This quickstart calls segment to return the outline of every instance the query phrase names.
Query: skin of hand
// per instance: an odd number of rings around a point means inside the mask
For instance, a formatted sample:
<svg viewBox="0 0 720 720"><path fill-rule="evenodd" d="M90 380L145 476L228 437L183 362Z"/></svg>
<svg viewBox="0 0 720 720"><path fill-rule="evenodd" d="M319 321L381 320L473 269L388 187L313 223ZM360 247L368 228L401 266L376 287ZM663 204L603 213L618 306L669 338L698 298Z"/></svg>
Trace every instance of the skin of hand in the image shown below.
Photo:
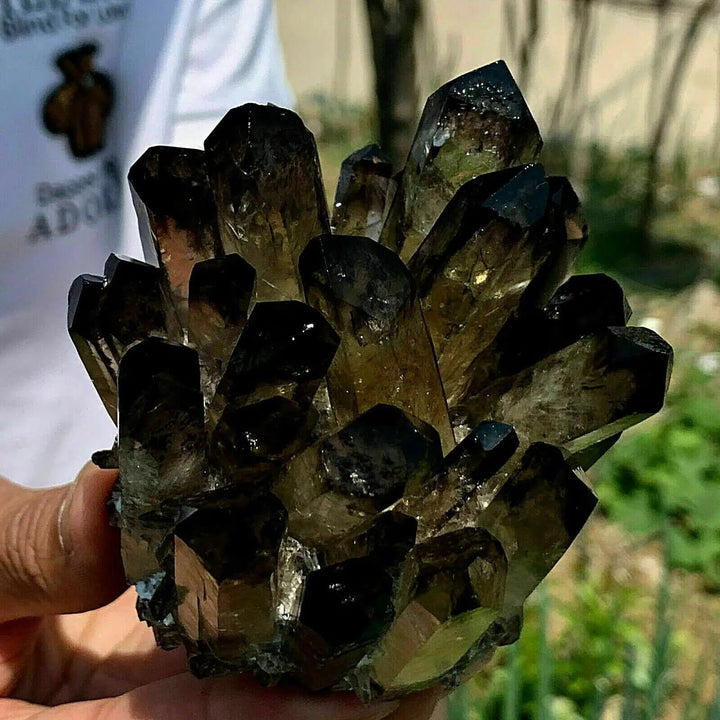
<svg viewBox="0 0 720 720"><path fill-rule="evenodd" d="M117 473L87 464L72 485L44 490L29 490L0 477L0 719L5 720L191 720L261 719L296 720L427 720L441 695L435 688L395 702L363 704L350 693L309 694L291 686L262 688L248 675L199 680L188 673L183 649L167 652L156 647L151 630L136 617L134 590L125 588L117 531L108 525L105 504Z"/></svg>

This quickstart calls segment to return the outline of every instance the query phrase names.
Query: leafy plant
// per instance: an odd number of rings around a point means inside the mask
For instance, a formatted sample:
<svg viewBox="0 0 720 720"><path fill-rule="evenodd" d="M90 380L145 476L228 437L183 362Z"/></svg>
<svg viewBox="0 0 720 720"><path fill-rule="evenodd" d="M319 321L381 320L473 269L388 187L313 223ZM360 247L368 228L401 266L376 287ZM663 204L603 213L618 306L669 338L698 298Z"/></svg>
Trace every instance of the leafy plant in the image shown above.
<svg viewBox="0 0 720 720"><path fill-rule="evenodd" d="M648 535L661 532L666 519L670 518L671 566L702 572L709 587L720 589L720 463L720 404L710 389L711 378L699 371L692 371L669 399L668 408L655 424L626 438L613 449L598 467L596 475L601 506L612 520L620 522L630 532Z"/></svg>
<svg viewBox="0 0 720 720"><path fill-rule="evenodd" d="M502 664L481 675L452 704L452 718L476 718L484 720L539 720L543 718L558 720L582 720L599 716L606 697L622 692L625 669L623 658L626 646L633 646L639 659L634 674L635 684L642 686L652 652L650 644L634 624L627 619L628 612L639 601L635 589L615 587L609 577L579 577L574 601L556 605L542 585L528 607L521 639L505 651ZM552 613L561 627L559 631L550 633Z"/></svg>
<svg viewBox="0 0 720 720"><path fill-rule="evenodd" d="M450 720L598 720L605 716L606 705L612 696L623 720L658 720L663 717L668 698L676 691L673 675L678 661L674 630L669 611L672 599L669 568L665 562L655 599L654 631L647 633L629 619L643 599L638 589L619 587L608 577L588 577L579 571L576 597L559 605L554 603L555 618L550 622L550 596L542 586L530 606L521 640L507 650L498 666L490 669L453 696L450 707ZM708 705L700 701L698 692L707 674L707 658L701 658L683 709L683 720L720 720L720 666L715 697ZM664 535L667 561L670 534Z"/></svg>
<svg viewBox="0 0 720 720"><path fill-rule="evenodd" d="M652 242L643 239L642 203L647 181L648 151L644 148L628 148L621 153L610 151L607 147L594 143L568 154L569 146L557 138L549 141L543 151L543 161L550 172L570 175L582 200L589 226L589 241L579 259L578 270L582 272L605 271L641 282L648 287L678 289L691 284L708 273L707 263L709 248L717 234L710 222L698 222L688 213L687 205L690 195L690 184L687 155L681 148L676 152L670 165L663 169L658 179L660 191L652 218Z"/></svg>

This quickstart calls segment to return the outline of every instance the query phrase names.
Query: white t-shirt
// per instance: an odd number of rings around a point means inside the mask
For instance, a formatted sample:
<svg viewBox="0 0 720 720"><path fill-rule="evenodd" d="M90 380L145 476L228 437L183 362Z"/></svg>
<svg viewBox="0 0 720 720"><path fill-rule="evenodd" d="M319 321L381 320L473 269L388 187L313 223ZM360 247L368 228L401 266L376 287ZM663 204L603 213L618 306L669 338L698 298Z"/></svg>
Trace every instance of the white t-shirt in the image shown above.
<svg viewBox="0 0 720 720"><path fill-rule="evenodd" d="M170 143L200 146L204 137L228 108L249 101L290 105L270 0L5 0L0 6L0 299L0 472L23 484L37 487L69 482L94 450L111 446L116 429L97 397L66 331L67 290L79 273L101 274L105 259L111 250L139 256L140 243L126 180L128 167L149 145Z"/></svg>

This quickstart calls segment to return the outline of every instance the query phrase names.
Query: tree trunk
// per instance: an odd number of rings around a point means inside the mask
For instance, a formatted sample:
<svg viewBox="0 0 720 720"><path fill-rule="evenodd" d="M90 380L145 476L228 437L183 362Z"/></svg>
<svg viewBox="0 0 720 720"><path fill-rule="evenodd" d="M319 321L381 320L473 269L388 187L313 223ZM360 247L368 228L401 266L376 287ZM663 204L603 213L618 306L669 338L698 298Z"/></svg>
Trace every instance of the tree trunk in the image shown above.
<svg viewBox="0 0 720 720"><path fill-rule="evenodd" d="M372 43L378 123L381 146L391 158L395 167L401 167L404 163L411 144L417 119L418 97L415 52L416 38L423 10L423 0L366 0L366 4Z"/></svg>

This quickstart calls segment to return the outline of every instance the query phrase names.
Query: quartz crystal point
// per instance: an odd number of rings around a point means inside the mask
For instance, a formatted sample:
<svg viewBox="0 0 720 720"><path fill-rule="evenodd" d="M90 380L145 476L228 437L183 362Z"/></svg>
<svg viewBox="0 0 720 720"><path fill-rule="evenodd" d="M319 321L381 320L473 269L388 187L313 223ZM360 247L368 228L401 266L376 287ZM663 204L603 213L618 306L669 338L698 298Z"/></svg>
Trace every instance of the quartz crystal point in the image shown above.
<svg viewBox="0 0 720 720"><path fill-rule="evenodd" d="M541 165L528 165L481 176L465 184L450 202L411 261L409 268L416 281L425 318L438 358L438 365L449 406L453 406L467 381L466 370L476 355L488 345L518 306L523 293L563 239L546 231L549 188Z"/></svg>
<svg viewBox="0 0 720 720"><path fill-rule="evenodd" d="M578 256L588 237L588 232L584 214L578 198L567 178L550 176L547 180L550 196L547 211L547 231L555 240L551 247L549 257L545 259L539 273L534 277L523 299L525 304L541 307L548 301L560 284L564 282L571 274Z"/></svg>
<svg viewBox="0 0 720 720"><path fill-rule="evenodd" d="M314 396L329 367L338 346L338 336L319 313L303 303L288 301L257 303L228 361L224 375L207 410L208 428L211 432L211 460L230 483L256 482L305 446L310 439L318 414L312 404Z"/></svg>
<svg viewBox="0 0 720 720"><path fill-rule="evenodd" d="M120 472L107 507L120 532L126 576L138 591L137 610L164 649L183 645L198 677L250 670L265 684L291 680L315 691L353 690L364 700L395 697L438 684L450 689L487 664L495 649L518 639L525 600L570 545L597 502L582 473L614 443L624 429L661 409L672 361L671 348L651 330L626 326L631 313L619 285L605 275L570 275L588 232L578 198L566 178L548 177L535 159L541 143L535 124L504 63L496 63L453 80L429 98L406 165L397 175L376 145L355 152L343 163L330 230L314 140L295 113L270 106L246 105L229 112L207 140L204 151L152 147L133 167L130 177L147 263L111 255L103 277L83 275L70 288L68 319L71 338L120 434L112 449L94 454L95 461Z"/></svg>
<svg viewBox="0 0 720 720"><path fill-rule="evenodd" d="M330 231L327 210L314 138L295 113L281 108L248 104L228 112L205 142L211 182L216 201L221 241L224 252L240 254L257 272L257 301L303 299L303 290L297 271L297 260L308 241L316 235Z"/></svg>
<svg viewBox="0 0 720 720"><path fill-rule="evenodd" d="M117 360L100 331L98 314L104 287L103 277L85 274L78 277L73 283L69 291L68 308L68 328L70 336L91 379L105 407L113 420L116 421L117 411Z"/></svg>
<svg viewBox="0 0 720 720"><path fill-rule="evenodd" d="M185 590L178 611L178 617L190 639L209 647L214 657L243 669L245 664L237 662L244 651L258 652L258 648L272 641L275 631L275 609L273 605L272 578L285 524L285 511L279 500L271 495L262 495L257 497L208 506L197 510L179 523L175 529L174 570L176 583ZM221 537L216 534L219 527L225 529Z"/></svg>
<svg viewBox="0 0 720 720"><path fill-rule="evenodd" d="M149 337L160 337L180 341L182 333L176 313L161 286L161 273L157 267L132 259L111 254L105 265L106 281L100 304L98 321L100 329L118 363L128 348L137 342Z"/></svg>
<svg viewBox="0 0 720 720"><path fill-rule="evenodd" d="M381 236L381 243L399 252L404 262L409 260L455 193L464 183L479 175L534 161L542 145L540 134L520 92L504 62L500 61L465 74L445 84L428 98L404 169L403 176Z"/></svg>
<svg viewBox="0 0 720 720"><path fill-rule="evenodd" d="M286 397L305 407L309 406L321 380L325 375L337 349L339 339L334 330L318 312L305 304L295 301L258 303L253 310L228 362L227 368L209 409L209 416L212 421L217 421L228 404L244 406L276 396Z"/></svg>
<svg viewBox="0 0 720 720"><path fill-rule="evenodd" d="M180 331L173 310L167 307L166 297L159 283L159 270L151 265L112 254L105 264L105 278L83 274L74 281L69 292L68 327L71 338L110 416L116 421L117 413L117 385L118 365L126 350L136 342L152 336L161 337L178 336Z"/></svg>
<svg viewBox="0 0 720 720"><path fill-rule="evenodd" d="M321 236L311 241L300 260L300 268L309 303L318 309L339 332L343 341L327 375L330 400L337 422L342 425L379 402L390 402L435 426L440 433L445 452L454 445L447 409L431 343L423 319L413 282L405 266L392 252L369 239L345 236Z"/></svg>
<svg viewBox="0 0 720 720"><path fill-rule="evenodd" d="M431 426L411 417L396 407L389 405L377 405L354 420L337 433L313 445L290 462L273 489L289 510L288 529L291 535L309 546L324 547L342 536L360 529L379 512L401 499L408 485L417 485L439 466L442 456L438 434Z"/></svg>
<svg viewBox="0 0 720 720"><path fill-rule="evenodd" d="M358 677L367 676L370 685L385 689L390 696L402 694L426 687L432 681L442 679L458 665L464 665L476 644L503 608L507 567L506 555L500 542L484 529L468 527L437 536L418 544L411 553L399 585L400 591L396 602L402 609L377 650L370 658L370 666L358 670Z"/></svg>
<svg viewBox="0 0 720 720"><path fill-rule="evenodd" d="M126 531L123 535L123 559L128 578L133 581L140 579L150 570L157 571L158 558L153 556L167 533L180 516L184 502L205 489L205 439L203 423L203 402L199 382L199 363L197 353L188 347L170 344L158 339L150 339L136 345L125 353L120 366L118 386L119 471L119 489L122 497L121 528ZM148 548L154 554L135 552L136 543Z"/></svg>
<svg viewBox="0 0 720 720"><path fill-rule="evenodd" d="M313 433L318 417L313 407L307 407L287 397L278 395L246 405L241 402L228 404L210 437L209 460L219 477L224 476L233 485L259 482L275 471L286 461L305 447L313 439Z"/></svg>
<svg viewBox="0 0 720 720"><path fill-rule="evenodd" d="M523 441L538 440L563 446L571 455L608 438L655 413L660 409L669 380L672 355L670 346L648 328L610 327L582 338L573 344L545 357L530 367L512 376L500 378L465 400L462 412L471 426L480 417L492 417L513 425Z"/></svg>
<svg viewBox="0 0 720 720"><path fill-rule="evenodd" d="M611 326L616 327L625 326L630 317L631 311L621 288L615 280L603 274L573 276L557 290L545 307L539 308L522 304L515 315L510 317L492 342L473 361L468 370L469 380L462 394L466 397L478 396L491 383L497 379L515 374L587 335ZM456 416L461 412L456 405ZM457 404L462 407L462 399Z"/></svg>
<svg viewBox="0 0 720 720"><path fill-rule="evenodd" d="M453 451L446 456L438 473L422 486L411 488L406 495L407 504L421 520L418 537L426 537L443 527L451 515L464 505L470 497L476 497L479 491L484 491L489 501L493 493L490 482L510 459L518 447L519 441L512 426L497 422L487 421L481 423L458 444Z"/></svg>
<svg viewBox="0 0 720 720"><path fill-rule="evenodd" d="M211 397L215 388L222 377L231 353L247 320L248 312L255 288L255 270L236 253L199 262L193 266L189 279L188 341L199 351L205 397Z"/></svg>
<svg viewBox="0 0 720 720"><path fill-rule="evenodd" d="M204 154L201 150L167 147L152 147L130 169L129 180L138 221L145 259L149 263L160 266L164 285L180 317L185 319L187 312L190 274L195 263L214 257L219 247L216 211L206 171Z"/></svg>
<svg viewBox="0 0 720 720"><path fill-rule="evenodd" d="M508 574L505 587L504 612L515 612L568 548L591 514L597 502L596 496L586 483L582 474L566 462L558 448L542 443L534 443L526 450L518 472L507 481L485 511L473 516L472 504L459 509L455 522L462 526L472 516L471 522L485 528L501 542L508 556Z"/></svg>
<svg viewBox="0 0 720 720"><path fill-rule="evenodd" d="M333 232L338 235L353 235L369 237L378 241L382 225L388 196L394 192L396 184L392 177L392 166L390 161L377 145L370 145L353 153L343 161L336 193L331 224Z"/></svg>
<svg viewBox="0 0 720 720"><path fill-rule="evenodd" d="M416 520L402 513L390 510L378 514L367 529L359 533L352 533L317 555L317 565L306 574L305 590L291 641L297 676L308 688L317 689L334 685L347 675L388 630L395 616L394 597L406 559L415 542ZM349 681L357 687L357 679Z"/></svg>

